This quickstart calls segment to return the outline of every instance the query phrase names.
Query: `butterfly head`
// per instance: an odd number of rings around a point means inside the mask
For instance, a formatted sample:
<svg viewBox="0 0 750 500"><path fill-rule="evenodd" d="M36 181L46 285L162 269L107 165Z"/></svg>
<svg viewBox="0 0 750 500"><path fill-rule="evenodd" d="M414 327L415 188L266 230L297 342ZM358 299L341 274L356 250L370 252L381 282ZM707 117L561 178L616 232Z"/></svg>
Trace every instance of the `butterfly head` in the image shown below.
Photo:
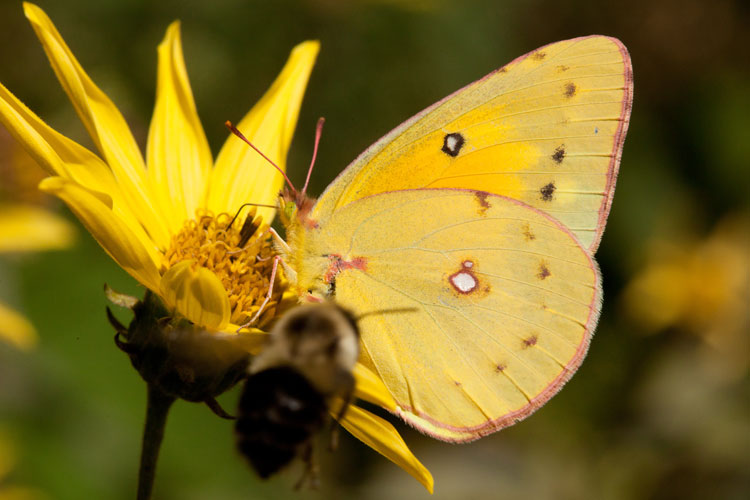
<svg viewBox="0 0 750 500"><path fill-rule="evenodd" d="M297 191L285 186L280 194L279 205L279 213L282 223L287 228L293 225L298 224L312 229L318 225L310 217L310 213L314 205L316 200L308 196L302 191Z"/></svg>

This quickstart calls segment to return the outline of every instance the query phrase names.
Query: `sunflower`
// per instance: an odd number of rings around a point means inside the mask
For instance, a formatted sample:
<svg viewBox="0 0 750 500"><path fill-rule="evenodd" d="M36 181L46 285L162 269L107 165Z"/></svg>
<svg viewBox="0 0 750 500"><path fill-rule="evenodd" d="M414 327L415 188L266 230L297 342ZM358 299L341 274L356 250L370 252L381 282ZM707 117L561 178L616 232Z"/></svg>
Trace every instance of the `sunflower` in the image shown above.
<svg viewBox="0 0 750 500"><path fill-rule="evenodd" d="M229 136L214 162L195 105L184 62L178 21L170 25L158 50L157 93L144 159L126 122L114 104L87 75L45 13L35 5L24 3L24 10L44 48L55 73L99 151L99 156L49 127L0 84L0 120L50 176L42 181L39 188L62 199L109 255L162 302L172 316L185 320L218 339L237 339L237 346L258 346L257 339L266 335L262 329L281 312L285 282L276 282L271 299L261 308L270 285L273 252L268 230L276 209L261 206L275 203L284 178L234 135ZM317 41L307 41L295 47L282 71L266 93L236 127L283 170L303 95L319 46ZM341 423L352 434L406 470L432 492L432 478L388 422L354 405ZM356 367L357 396L394 412L395 403L379 379L363 366ZM243 204L250 202L257 206L236 217Z"/></svg>

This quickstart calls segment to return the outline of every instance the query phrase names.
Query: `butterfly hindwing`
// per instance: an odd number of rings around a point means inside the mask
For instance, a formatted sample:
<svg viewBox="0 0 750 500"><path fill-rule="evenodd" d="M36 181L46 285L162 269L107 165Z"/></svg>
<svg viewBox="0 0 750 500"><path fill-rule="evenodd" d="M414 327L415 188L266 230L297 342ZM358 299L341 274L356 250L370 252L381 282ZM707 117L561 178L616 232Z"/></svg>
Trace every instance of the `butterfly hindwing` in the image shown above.
<svg viewBox="0 0 750 500"><path fill-rule="evenodd" d="M329 220L310 233L308 248L329 263L324 280L335 287L335 300L361 316L363 362L380 376L398 403L400 415L416 427L443 440L466 441L485 435L526 416L557 392L581 362L598 316L600 296L598 269L587 252L570 232L555 219L521 202L483 192L458 189L422 189L383 193L355 201L336 211Z"/></svg>
<svg viewBox="0 0 750 500"><path fill-rule="evenodd" d="M335 211L360 198L383 192L420 188L457 188L478 189L520 200L552 215L569 228L592 254L598 245L609 210L632 101L632 72L628 52L618 40L602 36L591 36L554 43L536 50L462 89L412 118L378 141L347 168L322 196L314 210L315 217L324 219Z"/></svg>

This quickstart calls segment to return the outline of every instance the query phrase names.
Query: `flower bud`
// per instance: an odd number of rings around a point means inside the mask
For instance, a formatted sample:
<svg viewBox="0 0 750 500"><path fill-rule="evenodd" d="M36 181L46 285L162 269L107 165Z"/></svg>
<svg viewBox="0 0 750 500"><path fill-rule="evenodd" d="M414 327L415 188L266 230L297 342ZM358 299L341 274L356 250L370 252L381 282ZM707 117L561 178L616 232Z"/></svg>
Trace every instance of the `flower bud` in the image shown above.
<svg viewBox="0 0 750 500"><path fill-rule="evenodd" d="M134 367L148 384L156 387L168 395L194 402L206 402L214 409L214 398L232 387L246 375L250 355L238 344L236 336L206 330L185 319L171 316L157 296L148 290L142 301L136 301L132 307L134 317L127 329L117 321L108 309L109 320L116 329L115 341L120 349L128 354ZM116 296L115 303L128 303L119 295L107 292L111 299Z"/></svg>

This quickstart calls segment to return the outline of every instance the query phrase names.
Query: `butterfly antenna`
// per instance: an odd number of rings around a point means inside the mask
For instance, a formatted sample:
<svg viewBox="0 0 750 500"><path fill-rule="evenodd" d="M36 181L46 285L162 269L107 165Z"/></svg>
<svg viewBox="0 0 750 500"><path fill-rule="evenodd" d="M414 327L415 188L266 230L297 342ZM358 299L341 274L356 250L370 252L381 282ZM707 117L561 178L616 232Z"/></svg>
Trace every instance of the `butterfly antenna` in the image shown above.
<svg viewBox="0 0 750 500"><path fill-rule="evenodd" d="M246 143L252 148L274 167L280 172L293 192L297 195L297 191L283 170L270 159L254 145L232 124L228 119L225 124L230 131L235 135Z"/></svg>
<svg viewBox="0 0 750 500"><path fill-rule="evenodd" d="M322 133L322 129L325 122L325 118L321 117L318 121L316 127L316 133L315 138L314 149L312 158L311 163L308 170L307 177L305 183L301 192L302 197L305 196L308 185L311 178L312 171L316 160L318 149L319 144Z"/></svg>
<svg viewBox="0 0 750 500"><path fill-rule="evenodd" d="M268 208L272 208L276 209L277 207L274 205L262 204L249 202L241 205L237 211L235 215L231 220L227 226L227 228L230 228L238 217L243 209L246 207L251 206L263 207Z"/></svg>

